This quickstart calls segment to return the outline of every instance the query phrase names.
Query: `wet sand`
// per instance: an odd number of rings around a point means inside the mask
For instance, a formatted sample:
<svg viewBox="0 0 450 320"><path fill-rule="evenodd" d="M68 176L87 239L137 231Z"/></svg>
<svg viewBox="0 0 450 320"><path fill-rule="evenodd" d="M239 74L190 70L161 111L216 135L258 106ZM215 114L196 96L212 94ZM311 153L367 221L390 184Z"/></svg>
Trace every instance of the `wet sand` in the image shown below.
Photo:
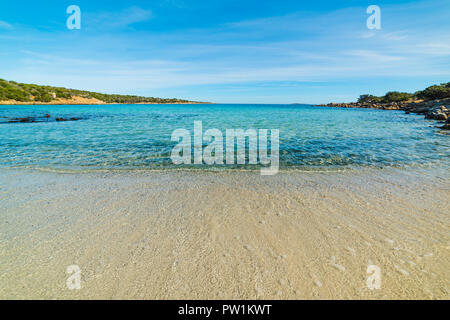
<svg viewBox="0 0 450 320"><path fill-rule="evenodd" d="M0 298L99 299L404 299L449 299L450 264L449 173L443 169L365 169L342 172L282 172L276 176L261 177L258 172L194 172L180 171L152 172L56 173L7 169L0 172ZM81 270L81 290L68 290L66 286L66 267L77 264ZM366 284L368 265L378 266L381 271L381 289L369 290Z"/></svg>

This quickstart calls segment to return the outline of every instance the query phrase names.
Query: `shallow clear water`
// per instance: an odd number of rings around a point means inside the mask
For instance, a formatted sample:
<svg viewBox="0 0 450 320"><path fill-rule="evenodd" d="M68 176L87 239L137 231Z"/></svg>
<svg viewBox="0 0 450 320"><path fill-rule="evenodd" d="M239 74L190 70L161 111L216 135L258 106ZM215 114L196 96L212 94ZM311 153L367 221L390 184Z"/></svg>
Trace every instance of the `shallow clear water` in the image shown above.
<svg viewBox="0 0 450 320"><path fill-rule="evenodd" d="M219 128L224 134L226 129L238 128L247 129L280 129L280 168L318 169L343 168L365 166L377 167L414 165L437 166L448 166L450 157L450 137L433 126L437 124L418 115L407 115L400 111L331 108L302 105L108 105L103 106L0 106L0 167L19 167L72 170L101 169L138 169L179 168L171 163L170 154L176 143L171 141L171 133L178 128L185 128L192 132L195 120L203 121L203 131L212 128ZM51 115L49 122L23 123L8 123L12 118L31 117L42 120L46 113ZM56 122L55 117L69 118L78 117L80 121ZM210 166L203 165L192 168L211 169ZM221 166L227 169L231 166Z"/></svg>

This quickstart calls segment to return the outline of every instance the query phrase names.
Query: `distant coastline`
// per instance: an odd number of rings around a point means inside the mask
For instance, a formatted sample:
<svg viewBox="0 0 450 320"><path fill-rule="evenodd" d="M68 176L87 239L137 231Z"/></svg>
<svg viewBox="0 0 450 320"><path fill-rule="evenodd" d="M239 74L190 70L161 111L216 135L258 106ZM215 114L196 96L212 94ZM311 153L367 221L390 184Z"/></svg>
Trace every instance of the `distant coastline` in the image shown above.
<svg viewBox="0 0 450 320"><path fill-rule="evenodd" d="M207 104L208 102L191 101L182 99L170 98L164 98L146 97L131 95L108 94L60 87L44 86L32 84L26 84L0 79L0 105L97 105L120 104Z"/></svg>
<svg viewBox="0 0 450 320"><path fill-rule="evenodd" d="M431 86L422 91L419 91L415 93L397 92L394 91L386 93L384 97L379 97L367 94L361 95L357 102L343 103L336 103L322 104L317 106L345 108L362 108L388 110L401 110L408 114L412 113L425 115L425 118L440 121L445 121L444 125L438 128L446 130L450 130L450 82L438 85Z"/></svg>
<svg viewBox="0 0 450 320"><path fill-rule="evenodd" d="M95 101L95 99L76 99L82 97L77 97L74 99L69 100L67 99L59 99L49 102L35 102L37 101L29 102L24 102L12 100L0 101L0 106L11 105L19 105L17 106L26 105L109 105L132 104L140 104L144 105L159 104L184 104L188 105L195 104L213 104L210 102L196 102L192 101L186 102L149 102L129 103L125 102L117 103L119 102L112 103L108 103L100 101Z"/></svg>

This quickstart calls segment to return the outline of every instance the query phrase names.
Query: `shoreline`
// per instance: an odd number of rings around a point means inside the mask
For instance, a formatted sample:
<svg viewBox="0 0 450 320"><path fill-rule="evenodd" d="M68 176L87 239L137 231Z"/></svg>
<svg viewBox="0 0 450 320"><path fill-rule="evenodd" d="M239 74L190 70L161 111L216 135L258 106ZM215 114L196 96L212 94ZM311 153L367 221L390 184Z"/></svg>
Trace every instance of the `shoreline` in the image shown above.
<svg viewBox="0 0 450 320"><path fill-rule="evenodd" d="M392 110L403 111L407 114L412 113L425 115L425 118L428 119L440 121L444 121L444 125L438 128L445 130L450 130L450 97L445 99L438 99L426 101L420 100L414 101L383 103L354 102L348 103L338 103L320 104L315 106L324 107L349 108L376 109L383 110Z"/></svg>
<svg viewBox="0 0 450 320"><path fill-rule="evenodd" d="M97 168L99 167L85 168L51 167L28 166L6 167L0 167L0 172L19 171L33 173L42 173L65 174L74 175L78 174L82 175L97 174L133 174L172 173L201 174L237 174L242 173L260 176L261 166L251 167L230 168L226 166L222 167L211 167L203 165L200 167L179 167L175 166L161 167L151 167L147 166L143 167L123 168ZM308 166L280 166L277 174L282 174L337 173L354 173L367 171L388 170L438 170L448 168L449 164L437 160L432 163L412 163L392 165L364 165Z"/></svg>
<svg viewBox="0 0 450 320"><path fill-rule="evenodd" d="M419 170L388 169L330 173L291 173L268 177L242 172L211 173L173 172L66 174L0 170L0 178L3 218L0 224L0 268L5 271L0 276L1 283L0 298L25 299L39 298L76 299L384 299L445 299L449 297L447 280L450 268L448 257L450 248L448 209L448 171L431 169ZM82 273L82 290L69 291L65 286L67 265L79 265ZM378 265L382 271L382 290L370 290L366 287L367 265Z"/></svg>

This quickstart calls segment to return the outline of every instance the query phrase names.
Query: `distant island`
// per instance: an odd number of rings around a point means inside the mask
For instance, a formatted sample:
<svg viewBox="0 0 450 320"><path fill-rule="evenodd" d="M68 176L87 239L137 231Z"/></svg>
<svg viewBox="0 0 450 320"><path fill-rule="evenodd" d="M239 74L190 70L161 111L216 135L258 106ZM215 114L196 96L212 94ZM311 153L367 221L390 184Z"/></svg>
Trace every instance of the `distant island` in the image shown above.
<svg viewBox="0 0 450 320"><path fill-rule="evenodd" d="M0 79L0 105L70 105L87 105L110 104L200 104L208 102L199 102L173 98L169 99L150 97L146 97L131 95L105 94L101 93L59 87L45 86L33 84L26 84Z"/></svg>
<svg viewBox="0 0 450 320"><path fill-rule="evenodd" d="M427 119L432 119L440 121L446 121L444 125L438 128L450 130L450 82L437 85L433 85L423 90L412 93L392 91L387 93L381 97L368 94L361 95L357 102L345 103L330 103L322 106L348 108L368 108L388 110L402 110L408 113L424 114Z"/></svg>

